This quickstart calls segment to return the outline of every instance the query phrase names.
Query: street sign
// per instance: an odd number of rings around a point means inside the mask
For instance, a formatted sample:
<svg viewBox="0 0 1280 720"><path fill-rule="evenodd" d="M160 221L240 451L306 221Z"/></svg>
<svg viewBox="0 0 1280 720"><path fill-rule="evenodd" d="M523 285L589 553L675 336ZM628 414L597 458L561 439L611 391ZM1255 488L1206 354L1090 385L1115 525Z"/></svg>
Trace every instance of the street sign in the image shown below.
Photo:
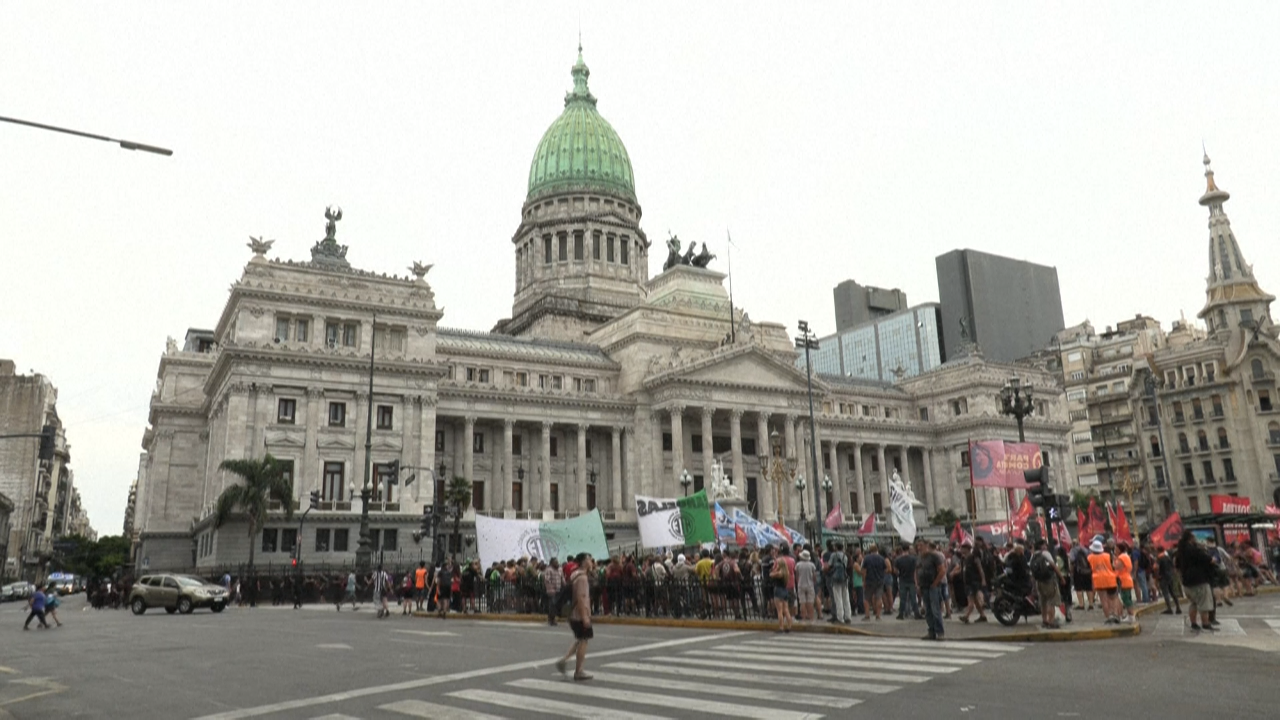
<svg viewBox="0 0 1280 720"><path fill-rule="evenodd" d="M78 543L74 541L56 541L52 545L55 551L62 552L75 551L78 547Z"/></svg>

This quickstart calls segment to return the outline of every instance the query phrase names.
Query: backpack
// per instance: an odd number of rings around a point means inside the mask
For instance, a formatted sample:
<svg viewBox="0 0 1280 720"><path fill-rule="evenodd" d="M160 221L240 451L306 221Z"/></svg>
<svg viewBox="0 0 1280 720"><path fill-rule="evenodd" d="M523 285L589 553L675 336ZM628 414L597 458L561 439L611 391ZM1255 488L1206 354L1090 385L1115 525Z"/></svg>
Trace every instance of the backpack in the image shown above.
<svg viewBox="0 0 1280 720"><path fill-rule="evenodd" d="M1082 576L1091 576L1092 570L1085 553L1082 552L1075 555L1075 559L1073 562L1073 569L1076 574Z"/></svg>
<svg viewBox="0 0 1280 720"><path fill-rule="evenodd" d="M844 584L847 580L847 565L843 553L833 553L830 559L828 573L831 583L836 584Z"/></svg>
<svg viewBox="0 0 1280 720"><path fill-rule="evenodd" d="M1030 563L1030 567L1031 573L1034 579L1040 582L1047 582L1055 577L1055 571L1053 563L1047 559L1043 553L1037 552Z"/></svg>

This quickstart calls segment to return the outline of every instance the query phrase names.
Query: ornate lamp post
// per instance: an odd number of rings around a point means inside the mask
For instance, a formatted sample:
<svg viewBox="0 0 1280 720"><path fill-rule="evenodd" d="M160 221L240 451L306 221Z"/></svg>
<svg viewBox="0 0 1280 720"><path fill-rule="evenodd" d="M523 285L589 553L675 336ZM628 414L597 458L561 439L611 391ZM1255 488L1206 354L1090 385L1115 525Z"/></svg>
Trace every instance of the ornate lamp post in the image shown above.
<svg viewBox="0 0 1280 720"><path fill-rule="evenodd" d="M683 489L685 498L689 493L689 489L693 481L692 478L687 469L682 471L679 482Z"/></svg>
<svg viewBox="0 0 1280 720"><path fill-rule="evenodd" d="M369 504L372 491L371 481L372 463L371 443L374 407L373 402L374 366L376 343L376 312L370 327L370 354L368 390L369 394L365 444L365 461L363 471L363 483L359 494L362 500L358 547L356 553L356 568L362 572L369 572L372 562L372 550L369 523Z"/></svg>
<svg viewBox="0 0 1280 720"><path fill-rule="evenodd" d="M777 430L773 430L769 437L772 454L768 455L763 454L759 456L760 470L762 477L772 485L775 501L775 521L782 522L783 487L796 476L796 464L794 459L782 459L781 439Z"/></svg>
<svg viewBox="0 0 1280 720"><path fill-rule="evenodd" d="M1146 483L1145 479L1135 478L1127 469L1122 473L1122 478L1119 489L1125 495L1128 506L1131 528L1137 528L1136 520L1136 516L1133 505L1133 496L1145 487ZM1150 507L1148 507L1148 518L1152 517Z"/></svg>
<svg viewBox="0 0 1280 720"><path fill-rule="evenodd" d="M819 471L817 456L816 433L814 414L812 379L812 370L810 356L810 351L818 349L819 345L816 336L811 332L807 321L801 320L797 322L800 335L795 339L796 347L803 349L805 353L809 412L810 450L812 472L816 475ZM813 506L816 517L821 517L821 501L818 484L814 483L814 491ZM820 538L815 536L812 540L816 547L820 544ZM804 517L802 496L802 511L801 520L803 525Z"/></svg>
<svg viewBox="0 0 1280 720"><path fill-rule="evenodd" d="M804 499L804 492L807 487L806 479L802 473L795 478L794 487L798 491L800 502L800 523L801 527L805 527L807 522Z"/></svg>
<svg viewBox="0 0 1280 720"><path fill-rule="evenodd" d="M834 485L829 475L824 473L824 475L821 483L823 492L827 497L829 506L830 505L833 509L835 504L830 496ZM815 515L815 522L821 523L825 518Z"/></svg>
<svg viewBox="0 0 1280 720"><path fill-rule="evenodd" d="M1024 423L1024 418L1032 414L1034 409L1030 387L1022 388L1020 378L1012 377L1002 389L1000 395L1002 413L1014 417L1017 423L1019 442L1025 442Z"/></svg>

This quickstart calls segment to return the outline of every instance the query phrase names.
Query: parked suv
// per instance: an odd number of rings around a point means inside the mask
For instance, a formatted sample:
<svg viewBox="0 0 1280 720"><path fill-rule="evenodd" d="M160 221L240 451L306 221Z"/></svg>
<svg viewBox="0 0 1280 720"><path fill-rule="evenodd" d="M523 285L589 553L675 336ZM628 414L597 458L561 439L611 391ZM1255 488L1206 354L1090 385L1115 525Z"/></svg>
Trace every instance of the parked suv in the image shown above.
<svg viewBox="0 0 1280 720"><path fill-rule="evenodd" d="M142 615L148 608L163 607L169 615L178 612L189 615L196 607L208 607L215 613L220 612L226 607L227 597L225 589L194 576L171 574L158 574L141 577L133 586L129 598L129 605L134 615Z"/></svg>

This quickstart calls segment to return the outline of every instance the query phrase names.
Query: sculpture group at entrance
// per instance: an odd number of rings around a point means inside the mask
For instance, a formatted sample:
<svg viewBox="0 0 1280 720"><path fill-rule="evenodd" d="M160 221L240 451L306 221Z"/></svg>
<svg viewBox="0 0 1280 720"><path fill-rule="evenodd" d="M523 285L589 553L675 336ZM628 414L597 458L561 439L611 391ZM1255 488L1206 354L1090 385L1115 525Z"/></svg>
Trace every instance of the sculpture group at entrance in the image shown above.
<svg viewBox="0 0 1280 720"><path fill-rule="evenodd" d="M668 257L663 267L664 271L678 265L689 265L694 267L705 268L717 256L710 252L707 244L703 242L701 252L695 255L696 241L690 242L685 252L681 255L682 242L673 234L666 242L669 252Z"/></svg>

